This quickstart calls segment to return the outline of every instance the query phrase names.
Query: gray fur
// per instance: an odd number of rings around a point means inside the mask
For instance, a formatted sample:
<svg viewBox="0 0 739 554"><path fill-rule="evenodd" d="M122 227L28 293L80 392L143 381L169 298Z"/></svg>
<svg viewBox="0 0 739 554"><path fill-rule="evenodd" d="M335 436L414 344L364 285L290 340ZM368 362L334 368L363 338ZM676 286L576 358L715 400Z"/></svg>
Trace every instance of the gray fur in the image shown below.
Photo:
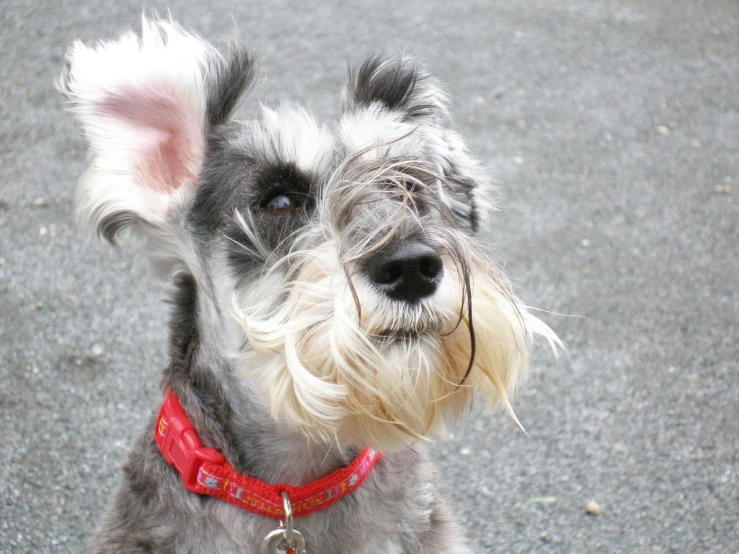
<svg viewBox="0 0 739 554"><path fill-rule="evenodd" d="M357 451L313 442L273 420L262 400L239 377L229 361L213 352L214 333L203 331L198 319L196 286L191 277L182 276L176 280L172 321L171 362L165 373L161 386L173 388L204 443L221 451L236 469L268 482L284 482L296 485L311 481L349 463ZM124 479L91 544L93 553L220 554L257 553L263 537L277 526L274 520L257 516L214 498L197 496L185 490L175 470L167 465L153 441L153 416L124 465ZM313 554L404 554L438 552L461 554L468 553L437 489L434 471L423 448L415 448L385 456L358 490L328 509L295 521Z"/></svg>

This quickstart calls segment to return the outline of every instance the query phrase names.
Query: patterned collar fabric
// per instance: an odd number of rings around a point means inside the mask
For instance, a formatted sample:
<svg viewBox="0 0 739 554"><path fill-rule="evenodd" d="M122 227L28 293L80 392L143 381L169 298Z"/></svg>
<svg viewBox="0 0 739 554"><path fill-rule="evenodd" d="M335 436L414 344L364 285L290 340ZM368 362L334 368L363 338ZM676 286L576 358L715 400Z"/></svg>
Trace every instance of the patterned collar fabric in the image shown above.
<svg viewBox="0 0 739 554"><path fill-rule="evenodd" d="M296 487L285 484L269 484L248 475L238 473L217 450L203 447L192 424L182 408L176 395L171 391L167 391L154 428L154 438L161 453L168 464L174 466L181 476L185 487L192 492L215 497L251 512L278 520L285 518L281 493L286 492L292 506L293 516L297 518L329 507L359 487L382 456L372 448L364 448L349 465L308 484Z"/></svg>

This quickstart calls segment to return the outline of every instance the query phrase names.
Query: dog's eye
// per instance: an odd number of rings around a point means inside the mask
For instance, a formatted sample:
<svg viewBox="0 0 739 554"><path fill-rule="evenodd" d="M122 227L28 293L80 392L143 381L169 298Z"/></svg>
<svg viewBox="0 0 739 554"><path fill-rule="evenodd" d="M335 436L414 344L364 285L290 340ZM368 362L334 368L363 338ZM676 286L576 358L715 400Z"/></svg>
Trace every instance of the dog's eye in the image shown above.
<svg viewBox="0 0 739 554"><path fill-rule="evenodd" d="M266 211L271 215L277 217L288 215L296 210L298 206L297 201L292 197L286 194L277 194L268 200L265 205Z"/></svg>

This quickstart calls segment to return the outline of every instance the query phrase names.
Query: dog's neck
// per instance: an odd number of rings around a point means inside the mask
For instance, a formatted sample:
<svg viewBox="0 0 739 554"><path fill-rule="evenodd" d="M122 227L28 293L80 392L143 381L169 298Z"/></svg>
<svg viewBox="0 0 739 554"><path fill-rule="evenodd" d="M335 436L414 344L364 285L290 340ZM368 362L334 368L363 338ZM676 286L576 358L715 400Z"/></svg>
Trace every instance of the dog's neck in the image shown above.
<svg viewBox="0 0 739 554"><path fill-rule="evenodd" d="M195 427L204 445L213 447L222 452L229 462L239 471L271 483L285 483L295 486L305 484L349 463L358 450L310 440L296 430L273 419L268 408L250 380L239 370L238 361L224 355L218 334L224 331L206 321L202 311L216 309L190 275L180 275L175 280L170 331L170 362L163 379L163 386L172 388Z"/></svg>

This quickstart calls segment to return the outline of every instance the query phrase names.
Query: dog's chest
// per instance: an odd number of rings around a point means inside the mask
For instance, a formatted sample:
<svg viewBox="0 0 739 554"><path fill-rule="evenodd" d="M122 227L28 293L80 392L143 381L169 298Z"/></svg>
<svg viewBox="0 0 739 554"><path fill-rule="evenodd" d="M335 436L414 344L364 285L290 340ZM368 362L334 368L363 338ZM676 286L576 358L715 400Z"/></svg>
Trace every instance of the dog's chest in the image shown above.
<svg viewBox="0 0 739 554"><path fill-rule="evenodd" d="M435 494L433 482L424 459L409 460L405 455L400 461L397 457L386 460L371 473L361 487L329 508L294 520L294 527L304 536L307 554L402 554L431 528L431 508ZM278 527L279 521L255 515L230 504L211 498L203 507L206 511L201 520L206 527L199 537L203 550L215 554L259 554L263 539Z"/></svg>
<svg viewBox="0 0 739 554"><path fill-rule="evenodd" d="M295 527L305 537L307 554L403 554L402 538L396 530L396 536L388 536L389 529L386 522L375 521L375 516L369 515L365 524L358 528L346 525L347 515L328 511L309 516L295 521ZM261 554L261 548L264 538L272 531L279 527L279 522L251 514L225 503L217 503L209 515L209 528L203 535L202 550L214 554Z"/></svg>

